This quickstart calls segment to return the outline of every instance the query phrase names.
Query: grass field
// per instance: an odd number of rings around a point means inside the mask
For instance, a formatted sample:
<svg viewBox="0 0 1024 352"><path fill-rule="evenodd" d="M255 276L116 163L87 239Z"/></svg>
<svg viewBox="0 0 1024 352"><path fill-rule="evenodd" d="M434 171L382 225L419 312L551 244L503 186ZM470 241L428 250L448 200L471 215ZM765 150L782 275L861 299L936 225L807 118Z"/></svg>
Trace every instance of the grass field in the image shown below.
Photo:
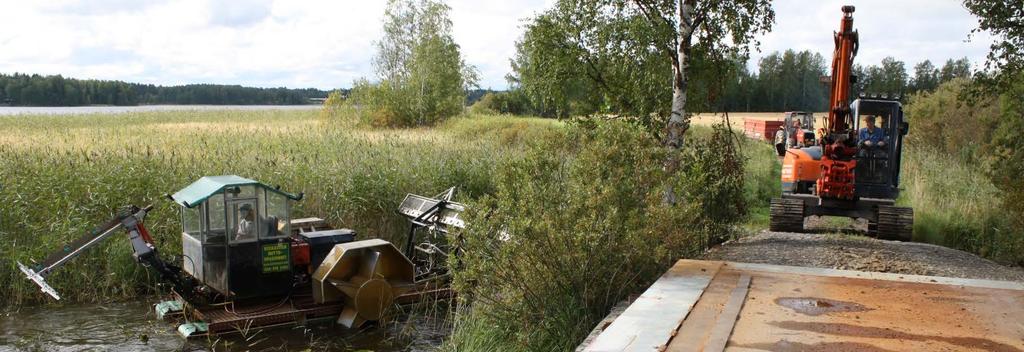
<svg viewBox="0 0 1024 352"><path fill-rule="evenodd" d="M181 254L178 207L164 197L204 175L238 174L295 192L305 192L306 198L294 205L294 216L321 216L337 226L355 228L361 236L390 238L403 232L405 221L393 212L406 193L434 194L458 184L458 200L469 200L491 191L493 164L516 156L524 143L535 138L558 138L563 129L561 122L540 119L481 116L454 119L432 129L361 130L320 117L317 111L178 111L131 114L67 116L9 116L0 118L0 200L0 262L7 269L0 273L0 298L7 307L45 300L36 287L16 270L15 261L30 263L110 218L120 206L154 204L156 208L146 220L164 255ZM70 301L108 300L151 292L149 272L132 262L127 242L119 234L50 276L49 282Z"/></svg>

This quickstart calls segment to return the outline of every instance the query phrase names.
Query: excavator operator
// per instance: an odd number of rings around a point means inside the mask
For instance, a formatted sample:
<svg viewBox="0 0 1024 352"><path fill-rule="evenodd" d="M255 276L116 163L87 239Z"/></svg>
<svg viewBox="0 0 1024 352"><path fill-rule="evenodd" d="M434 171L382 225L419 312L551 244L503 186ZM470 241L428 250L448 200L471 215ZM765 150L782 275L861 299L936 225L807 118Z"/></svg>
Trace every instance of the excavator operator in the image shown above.
<svg viewBox="0 0 1024 352"><path fill-rule="evenodd" d="M882 147L886 145L884 129L877 127L875 123L876 117L872 115L865 116L865 124L867 125L859 130L858 139L860 145L865 148Z"/></svg>

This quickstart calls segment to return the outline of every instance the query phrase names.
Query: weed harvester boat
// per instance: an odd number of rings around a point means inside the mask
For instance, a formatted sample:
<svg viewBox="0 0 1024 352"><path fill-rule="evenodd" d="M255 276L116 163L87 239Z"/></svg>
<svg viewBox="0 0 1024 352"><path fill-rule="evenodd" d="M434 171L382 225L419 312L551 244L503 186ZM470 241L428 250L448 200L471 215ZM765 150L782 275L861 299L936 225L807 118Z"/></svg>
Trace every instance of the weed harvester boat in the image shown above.
<svg viewBox="0 0 1024 352"><path fill-rule="evenodd" d="M44 279L70 260L122 229L127 231L136 261L157 273L161 282L170 287L171 299L155 304L158 318L179 320L178 332L185 337L203 336L276 326L301 324L316 320L333 320L349 329L382 319L394 304L412 303L426 297L448 297L446 259L452 252L441 236L466 225L458 216L465 206L452 201L454 187L434 198L409 194L397 211L410 220L411 228L405 254L391 243L380 239L357 240L354 230L333 228L320 218L291 219L291 202L302 200L303 194L289 193L250 179L231 175L204 177L168 197L180 206L182 254L180 261L168 261L161 257L143 221L153 207L126 207L110 220L52 254L39 264L29 266L18 263L19 269L45 293L59 300L59 293ZM430 234L426 242L414 245L416 233L423 228Z"/></svg>

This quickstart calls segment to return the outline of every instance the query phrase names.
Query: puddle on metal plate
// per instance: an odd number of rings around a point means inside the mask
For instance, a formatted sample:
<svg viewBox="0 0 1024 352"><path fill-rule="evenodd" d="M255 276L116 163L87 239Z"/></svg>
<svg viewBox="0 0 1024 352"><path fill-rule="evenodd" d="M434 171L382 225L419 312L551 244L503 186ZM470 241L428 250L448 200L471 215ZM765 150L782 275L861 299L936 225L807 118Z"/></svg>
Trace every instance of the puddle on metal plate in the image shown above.
<svg viewBox="0 0 1024 352"><path fill-rule="evenodd" d="M832 313L859 312L873 310L857 303L829 299L809 297L783 297L775 299L776 304L789 308L799 313L811 316L815 316Z"/></svg>

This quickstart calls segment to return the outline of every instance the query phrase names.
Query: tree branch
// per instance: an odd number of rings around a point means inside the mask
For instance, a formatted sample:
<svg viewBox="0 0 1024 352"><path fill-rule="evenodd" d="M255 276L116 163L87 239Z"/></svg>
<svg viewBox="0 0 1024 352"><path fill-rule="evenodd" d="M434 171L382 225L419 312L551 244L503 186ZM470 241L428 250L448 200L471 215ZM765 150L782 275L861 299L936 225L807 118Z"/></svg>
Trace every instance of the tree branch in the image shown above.
<svg viewBox="0 0 1024 352"><path fill-rule="evenodd" d="M675 33L675 29L672 22L662 15L656 14L650 5L641 0L632 0L633 3L637 5L641 12L648 20L652 26L657 27L659 22L666 26L669 31ZM667 47L657 42L651 43L672 61L673 66L678 66L678 59L674 48L678 46L678 36L673 36L671 47Z"/></svg>

